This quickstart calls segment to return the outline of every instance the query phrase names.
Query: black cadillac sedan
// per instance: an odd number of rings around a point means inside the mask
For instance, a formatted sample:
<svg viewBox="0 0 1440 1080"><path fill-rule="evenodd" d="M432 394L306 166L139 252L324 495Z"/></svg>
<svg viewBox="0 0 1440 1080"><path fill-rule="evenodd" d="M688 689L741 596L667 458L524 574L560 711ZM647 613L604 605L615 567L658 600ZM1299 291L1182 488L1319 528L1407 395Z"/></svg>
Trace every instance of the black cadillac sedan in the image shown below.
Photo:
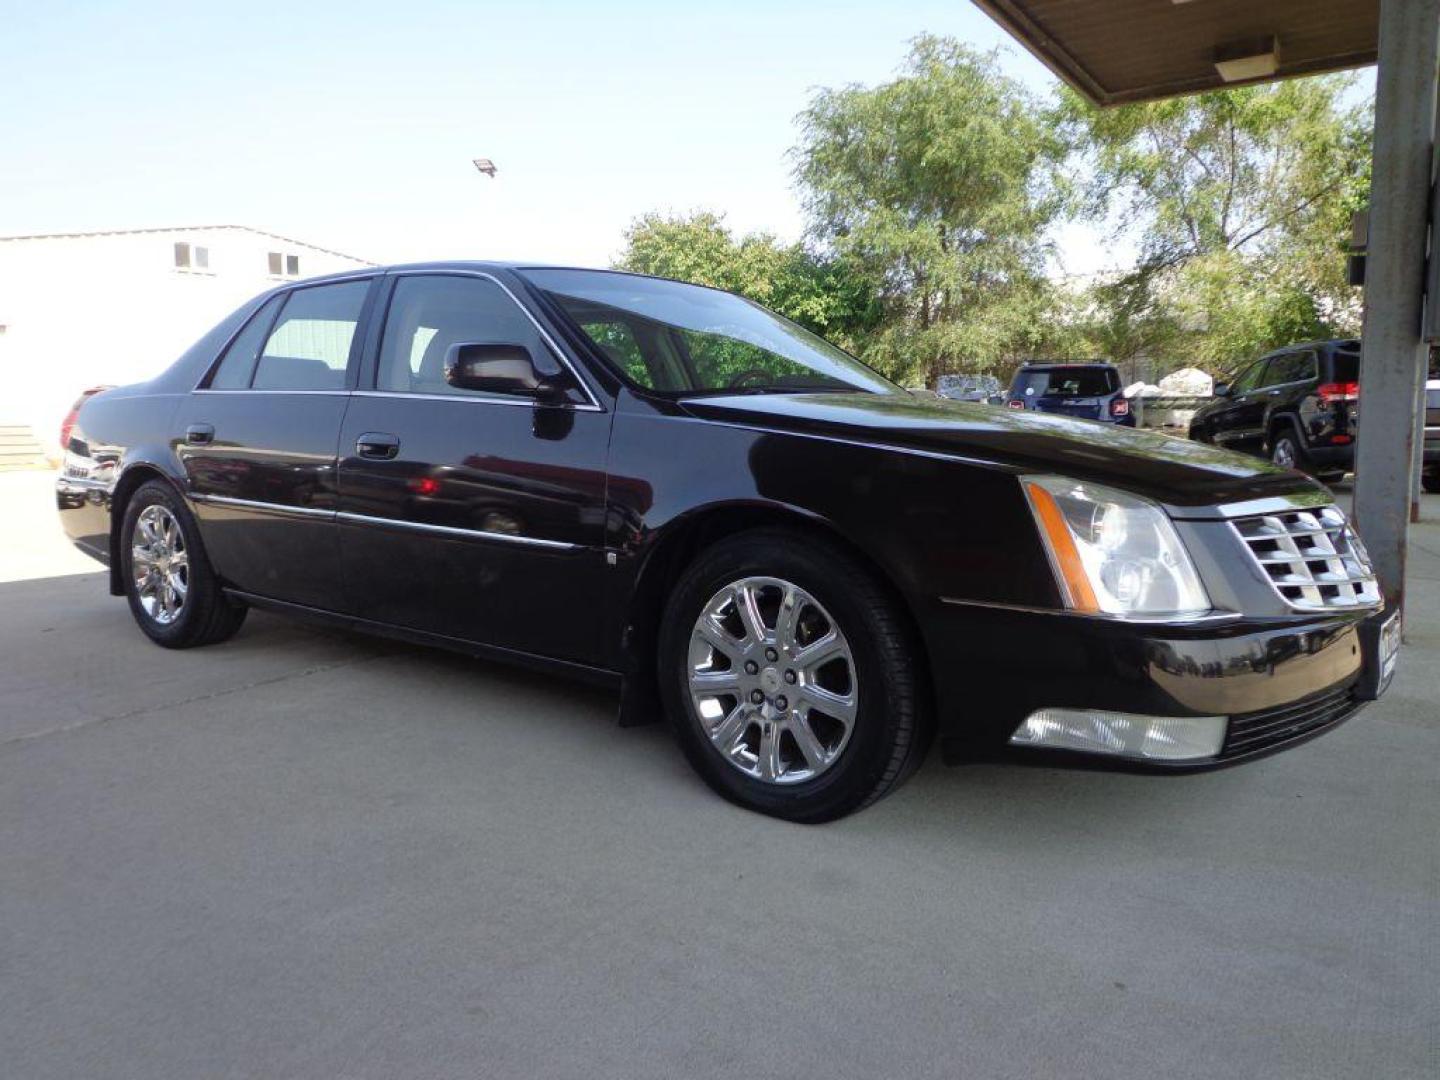
<svg viewBox="0 0 1440 1080"><path fill-rule="evenodd" d="M290 284L243 305L155 380L91 396L71 429L56 501L73 542L110 566L111 593L125 596L143 633L167 648L214 644L235 634L250 607L264 607L543 668L620 687L622 724L667 716L696 771L721 794L747 807L798 821L827 821L875 801L913 772L936 733L950 762L1002 754L1176 771L1230 763L1293 744L1342 722L1385 686L1399 648L1362 545L1326 491L1301 474L1204 445L1063 417L915 397L800 327L727 292L623 273L486 263L446 263L391 268Z"/></svg>

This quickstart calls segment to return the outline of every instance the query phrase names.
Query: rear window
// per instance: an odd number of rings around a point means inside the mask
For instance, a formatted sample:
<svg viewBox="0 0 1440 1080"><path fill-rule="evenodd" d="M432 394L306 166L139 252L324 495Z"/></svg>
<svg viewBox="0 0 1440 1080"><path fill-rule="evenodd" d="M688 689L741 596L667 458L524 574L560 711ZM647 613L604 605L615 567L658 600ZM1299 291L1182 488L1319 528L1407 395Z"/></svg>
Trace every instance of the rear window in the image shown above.
<svg viewBox="0 0 1440 1080"><path fill-rule="evenodd" d="M1359 373L1360 355L1358 351L1345 349L1335 351L1332 355L1332 381L1339 382L1353 382L1359 380Z"/></svg>
<svg viewBox="0 0 1440 1080"><path fill-rule="evenodd" d="M1017 373L1012 388L1012 397L1090 397L1103 396L1116 392L1119 388L1118 374L1112 369L1106 368L1079 367L1038 370L1023 370Z"/></svg>

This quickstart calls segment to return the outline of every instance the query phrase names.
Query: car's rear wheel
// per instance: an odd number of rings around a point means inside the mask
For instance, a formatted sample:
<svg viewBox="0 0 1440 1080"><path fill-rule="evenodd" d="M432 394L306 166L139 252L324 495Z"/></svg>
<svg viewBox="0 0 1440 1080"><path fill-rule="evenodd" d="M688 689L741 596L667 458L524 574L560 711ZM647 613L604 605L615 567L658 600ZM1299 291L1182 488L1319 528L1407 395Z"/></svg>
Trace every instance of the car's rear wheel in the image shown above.
<svg viewBox="0 0 1440 1080"><path fill-rule="evenodd" d="M206 557L194 519L173 489L163 481L155 480L142 484L128 503L122 525L120 551L121 567L130 609L141 630L154 641L168 648L183 648L222 642L235 634L245 619L246 609L227 599Z"/></svg>
<svg viewBox="0 0 1440 1080"><path fill-rule="evenodd" d="M1292 431L1282 427L1273 434L1271 445L1271 459L1275 464L1285 468L1304 470L1308 467L1308 459L1296 436Z"/></svg>
<svg viewBox="0 0 1440 1080"><path fill-rule="evenodd" d="M742 806L794 821L822 823L872 803L901 783L920 763L930 735L928 704L907 619L885 586L855 557L826 541L780 529L756 529L707 549L684 573L672 593L660 634L661 691L683 749L698 772L717 792Z"/></svg>

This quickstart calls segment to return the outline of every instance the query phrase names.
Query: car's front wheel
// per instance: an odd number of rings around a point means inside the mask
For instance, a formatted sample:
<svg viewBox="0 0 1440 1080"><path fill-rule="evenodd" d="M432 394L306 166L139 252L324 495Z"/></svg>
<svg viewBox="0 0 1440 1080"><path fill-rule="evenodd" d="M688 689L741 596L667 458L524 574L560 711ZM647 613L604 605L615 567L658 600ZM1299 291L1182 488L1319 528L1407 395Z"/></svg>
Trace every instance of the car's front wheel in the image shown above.
<svg viewBox="0 0 1440 1080"><path fill-rule="evenodd" d="M155 642L168 648L184 648L220 642L234 635L244 620L247 609L227 599L206 557L195 522L179 496L167 483L155 479L142 485L128 502L121 529L120 557L127 598L134 618L144 633Z"/></svg>
<svg viewBox="0 0 1440 1080"><path fill-rule="evenodd" d="M921 762L930 734L928 701L908 620L889 591L860 560L823 539L769 528L749 531L706 550L685 572L671 594L660 637L661 688L681 746L700 775L721 795L751 809L802 823L832 820L871 803L899 785Z"/></svg>

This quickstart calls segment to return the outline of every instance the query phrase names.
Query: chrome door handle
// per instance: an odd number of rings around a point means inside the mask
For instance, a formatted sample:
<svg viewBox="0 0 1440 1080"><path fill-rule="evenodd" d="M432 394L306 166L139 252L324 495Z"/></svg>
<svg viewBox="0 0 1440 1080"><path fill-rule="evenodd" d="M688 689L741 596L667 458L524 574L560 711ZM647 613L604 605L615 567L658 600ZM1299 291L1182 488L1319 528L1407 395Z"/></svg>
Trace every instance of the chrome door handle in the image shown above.
<svg viewBox="0 0 1440 1080"><path fill-rule="evenodd" d="M359 436L356 441L356 451L359 456L371 459L390 460L397 457L400 446L400 441L397 436L388 433L368 432Z"/></svg>
<svg viewBox="0 0 1440 1080"><path fill-rule="evenodd" d="M203 446L211 444L214 440L215 430L213 425L198 423L189 425L186 430L186 440L187 444Z"/></svg>

